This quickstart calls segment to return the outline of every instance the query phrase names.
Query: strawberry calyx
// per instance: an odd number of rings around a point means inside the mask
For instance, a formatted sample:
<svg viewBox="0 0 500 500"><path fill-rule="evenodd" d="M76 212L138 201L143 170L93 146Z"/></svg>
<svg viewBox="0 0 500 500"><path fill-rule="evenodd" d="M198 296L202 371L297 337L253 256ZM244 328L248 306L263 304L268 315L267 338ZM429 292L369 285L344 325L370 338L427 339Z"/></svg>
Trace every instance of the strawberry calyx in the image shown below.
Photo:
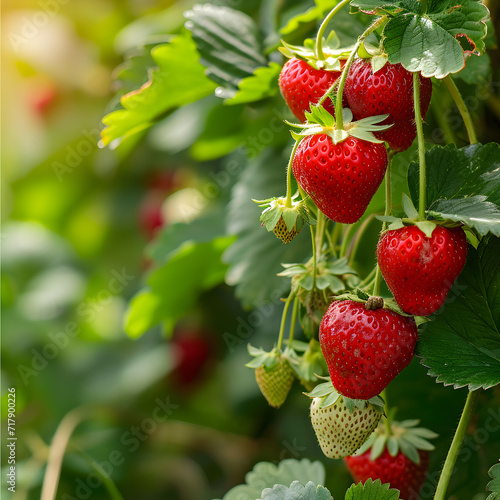
<svg viewBox="0 0 500 500"><path fill-rule="evenodd" d="M309 393L303 393L312 399L321 398L319 408L326 408L335 404L341 398L349 412L353 413L356 408L362 410L370 406L374 408L379 413L384 414L384 400L379 396L375 396L367 400L356 399L352 399L342 395L334 388L330 377L316 377L326 381L326 382L319 384Z"/></svg>
<svg viewBox="0 0 500 500"><path fill-rule="evenodd" d="M419 215L413 203L406 193L403 193L402 205L406 217L399 217L382 215L374 216L379 220L386 223L387 226L383 233L384 234L388 231L401 229L406 226L416 225L424 234L427 238L431 238L434 231L438 226L449 228L463 226L460 222L435 218L422 220ZM427 211L428 217L434 217L436 214L431 211Z"/></svg>
<svg viewBox="0 0 500 500"><path fill-rule="evenodd" d="M306 62L312 67L317 70L336 71L341 71L341 60L346 60L352 50L353 47L341 48L338 40L333 31L325 42L324 40L323 51L326 59L318 59L315 49L315 39L306 39L303 46L289 44L281 40L282 46L277 49L285 56L290 59L294 57L302 60Z"/></svg>
<svg viewBox="0 0 500 500"><path fill-rule="evenodd" d="M412 317L412 315L404 312L393 298L389 298L376 296L371 296L363 290L357 288L352 291L333 297L333 300L338 301L348 300L365 304L365 308L368 310L374 310L383 308L388 309L404 317Z"/></svg>
<svg viewBox="0 0 500 500"><path fill-rule="evenodd" d="M416 464L420 464L420 457L419 450L424 451L431 451L435 449L434 445L427 440L437 438L438 434L426 428L421 427L417 427L420 421L415 419L411 420L397 421L391 421L390 428L390 434L384 424L380 424L360 448L353 456L359 456L371 449L370 454L370 460L376 460L387 449L389 453L392 457L396 457L400 451L404 455L410 460Z"/></svg>
<svg viewBox="0 0 500 500"><path fill-rule="evenodd" d="M290 126L301 129L299 132L292 132L292 136L297 140L314 135L325 134L331 138L334 145L344 141L349 137L353 137L373 143L379 144L385 142L376 138L373 132L381 132L393 126L393 124L383 125L378 125L390 115L386 114L369 117L353 122L353 115L349 108L343 108L342 112L343 116L343 128L338 128L335 117L322 107L316 106L311 106L311 112L304 112L308 123L302 124L297 124L285 122Z"/></svg>
<svg viewBox="0 0 500 500"><path fill-rule="evenodd" d="M291 347L287 346L284 351L275 347L269 353L261 348L257 348L249 344L248 347L248 352L253 359L249 362L245 364L246 367L255 369L263 367L266 371L270 371L277 366L285 362L289 363L292 366L298 363L297 355Z"/></svg>
<svg viewBox="0 0 500 500"><path fill-rule="evenodd" d="M287 206L287 199L284 197L276 197L263 200L252 200L264 209L260 217L260 222L265 226L268 231L273 231L275 235L285 243L290 242L301 230L305 221L310 225L316 225L316 219L312 216L304 200L296 201L293 200L298 196L298 193L292 197L291 206Z"/></svg>

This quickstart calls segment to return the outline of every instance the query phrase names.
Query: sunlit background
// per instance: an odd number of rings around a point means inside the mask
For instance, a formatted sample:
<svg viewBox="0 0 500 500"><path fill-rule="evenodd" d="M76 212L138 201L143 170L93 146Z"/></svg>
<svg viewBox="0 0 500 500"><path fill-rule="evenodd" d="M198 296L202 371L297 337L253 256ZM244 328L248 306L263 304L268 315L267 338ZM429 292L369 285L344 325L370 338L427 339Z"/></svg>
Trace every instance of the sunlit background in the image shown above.
<svg viewBox="0 0 500 500"><path fill-rule="evenodd" d="M57 498L197 500L221 498L230 487L243 481L245 473L259 460L278 461L285 458L322 459L327 466L329 488L340 498L351 480L341 462L328 461L321 454L308 419L307 406L298 383L285 407L280 412L270 409L261 396L247 362L245 327L248 317L229 286L223 284L201 294L176 326L170 340L158 326L135 341L124 333L123 322L129 299L141 288L153 263L148 249L163 226L195 219L204 209L208 199L200 194L244 136L232 133L212 141L209 132L214 123L230 128L243 117L238 111L214 111L218 97L212 96L167 115L146 134L138 134L115 149L98 147L101 119L116 103L116 97L131 89L119 89L114 82L124 60L147 43L158 43L183 28L185 12L195 1L123 0L3 0L2 13L2 395L10 386L16 388L17 476L16 500L39 499L52 440L62 420L76 426L62 465ZM420 418L424 425L440 433L443 442L433 455L432 468L439 469L465 394L436 384L415 360L388 392L400 408L402 418ZM485 451L471 449L472 459L459 463L453 499L486 499L478 485L487 483L485 472L500 441L499 434L489 436ZM474 112L485 119L478 127L484 141L498 139L498 99L491 94ZM252 344L270 347L280 323L280 305L252 330ZM477 419L484 422L491 406L499 422L500 393L489 392ZM213 2L244 10L258 19L261 6L257 0L241 1ZM284 17L312 5L307 0L284 1ZM229 193L229 189L208 202L214 206ZM432 404L422 407L417 400L420 393ZM407 397L407 383L415 390L415 398ZM443 126L438 113L428 120ZM280 142L285 146L288 136L284 129ZM103 469L112 481L103 480Z"/></svg>

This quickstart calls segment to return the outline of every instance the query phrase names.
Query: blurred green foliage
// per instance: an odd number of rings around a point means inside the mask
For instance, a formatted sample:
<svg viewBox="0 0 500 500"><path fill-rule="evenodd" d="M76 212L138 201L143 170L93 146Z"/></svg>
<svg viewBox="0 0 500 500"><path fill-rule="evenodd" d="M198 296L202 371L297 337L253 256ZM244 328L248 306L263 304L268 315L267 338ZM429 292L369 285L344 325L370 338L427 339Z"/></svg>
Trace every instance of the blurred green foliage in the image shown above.
<svg viewBox="0 0 500 500"><path fill-rule="evenodd" d="M192 9L195 0L87 0L83 2L7 0L2 3L2 285L2 419L5 427L7 387L16 388L17 478L16 499L39 499L51 442L60 422L77 407L82 421L73 434L63 462L57 498L116 498L150 500L220 498L262 459L275 463L286 458L321 460L326 468L326 486L340 499L352 482L342 462L323 459L308 418L307 401L297 384L280 412L269 408L257 389L252 371L245 367L248 341L269 349L275 341L282 312L280 299L289 282L277 276L281 262L302 262L310 253L307 231L286 248L258 225L258 208L250 199L284 195L284 173L291 139L281 120L292 118L278 93L276 75L283 58L276 50L281 36L292 44L314 35L320 17L336 2L302 0L266 1L217 0L211 3L242 22L249 32L242 59L251 66L237 75L226 72L210 81L201 63L218 54L192 41L206 35L193 18L186 28L184 12ZM466 392L437 385L416 359L389 387L388 396L401 418L417 418L440 435L429 470L440 471ZM483 393L452 479L450 495L459 500L485 500L488 468L497 460L500 443L500 393L497 387ZM499 137L498 64L480 66L472 57L464 78L456 83L474 100L469 102L482 143ZM109 133L112 148L98 148L104 114L125 112L119 98L145 84L151 75L160 77L152 111L142 105L133 133ZM462 147L468 141L459 116L438 83L425 127L428 140L442 145L445 138ZM363 222L368 225L353 263L362 278L372 269L380 222L362 219L350 234L354 236ZM415 152L415 147L395 159L393 181L394 201L409 189L403 173ZM191 88L180 73L177 80L161 79L165 55L178 44L184 49L174 71L189 72ZM341 14L337 31L349 44L367 20ZM151 318L141 309L141 325L130 326L137 301L156 296ZM373 199L367 213L384 211L382 190ZM431 498L437 476L431 474L424 498ZM253 93L252 79L258 78L266 92ZM113 483L107 484L96 471L107 468ZM224 25L222 39L241 25ZM185 363L196 378L186 381ZM498 61L498 51L491 50L492 61ZM202 52L200 64L193 55ZM7 471L4 455L2 477Z"/></svg>

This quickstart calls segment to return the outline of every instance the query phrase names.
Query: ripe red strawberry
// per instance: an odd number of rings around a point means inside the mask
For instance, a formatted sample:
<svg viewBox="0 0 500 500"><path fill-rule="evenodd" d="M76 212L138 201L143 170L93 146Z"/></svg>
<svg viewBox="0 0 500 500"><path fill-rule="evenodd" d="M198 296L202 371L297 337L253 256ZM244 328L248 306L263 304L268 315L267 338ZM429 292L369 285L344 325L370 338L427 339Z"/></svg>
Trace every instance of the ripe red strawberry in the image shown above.
<svg viewBox="0 0 500 500"><path fill-rule="evenodd" d="M437 226L429 239L417 226L408 226L395 230L389 231L382 236L377 247L377 259L382 273L388 286L402 310L409 314L424 316L431 314L442 306L452 285L465 265L467 252L467 244L465 234L461 227L449 229Z"/></svg>
<svg viewBox="0 0 500 500"><path fill-rule="evenodd" d="M349 300L333 301L325 314L320 325L319 339L334 387L343 395L353 399L369 399L378 394L410 363L417 340L417 327L413 318L402 316L388 309L367 310L365 304Z"/></svg>
<svg viewBox="0 0 500 500"><path fill-rule="evenodd" d="M370 402L364 401L353 401L343 397L334 390L332 384L328 382L317 386L309 395L313 399L310 408L311 422L323 453L330 458L341 458L351 455L359 449L377 426L383 413L383 401L377 397ZM313 397L316 394L322 394L322 396Z"/></svg>
<svg viewBox="0 0 500 500"><path fill-rule="evenodd" d="M416 131L413 94L413 75L400 64L393 64L387 63L374 74L370 59L356 59L349 70L344 89L344 96L356 120L371 116L385 114L391 115L381 124L395 124L387 130L373 134L378 138L387 142L394 151L403 151L409 148L416 136ZM432 84L430 79L420 76L420 102L422 119L426 114L430 103L432 92Z"/></svg>
<svg viewBox="0 0 500 500"><path fill-rule="evenodd" d="M341 142L334 144L331 138L326 134L306 136L300 143L293 159L293 173L299 185L312 199L320 210L333 221L344 223L355 223L362 216L384 177L388 161L386 149L384 143L373 143L351 136Z"/></svg>
<svg viewBox="0 0 500 500"><path fill-rule="evenodd" d="M350 456L345 458L346 464L355 482L365 482L368 478L372 478L373 480L380 479L383 484L390 483L390 487L396 489L400 489L400 498L406 500L418 500L418 493L425 480L429 464L429 451L418 450L418 454L420 459L420 463L416 464L407 457L401 451L394 457L390 455L386 448L381 455L374 460L370 458L371 448L367 451L360 456Z"/></svg>
<svg viewBox="0 0 500 500"><path fill-rule="evenodd" d="M295 57L293 57L286 62L282 69L279 79L279 84L281 92L285 101L295 116L302 122L306 121L304 113L310 110L310 104L316 104L319 100L335 82L341 74L341 71L317 70L304 61ZM326 98L322 106L334 115L334 107L330 98Z"/></svg>

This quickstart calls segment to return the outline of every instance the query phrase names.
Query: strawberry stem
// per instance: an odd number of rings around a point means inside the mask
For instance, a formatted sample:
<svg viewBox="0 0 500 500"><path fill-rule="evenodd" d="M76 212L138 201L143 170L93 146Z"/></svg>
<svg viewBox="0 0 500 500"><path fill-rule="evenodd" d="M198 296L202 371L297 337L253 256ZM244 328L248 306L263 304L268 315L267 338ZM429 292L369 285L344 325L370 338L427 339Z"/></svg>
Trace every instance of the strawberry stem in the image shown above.
<svg viewBox="0 0 500 500"><path fill-rule="evenodd" d="M477 399L479 394L479 390L469 392L459 423L446 458L441 475L439 480L434 498L434 500L444 500L451 476L457 459L465 436L466 431L469 425Z"/></svg>
<svg viewBox="0 0 500 500"><path fill-rule="evenodd" d="M363 222L354 237L354 244L351 249L348 257L349 261L349 265L352 267L358 250L360 245L361 238L368 226L375 216L377 214L371 213Z"/></svg>
<svg viewBox="0 0 500 500"><path fill-rule="evenodd" d="M316 240L313 228L310 225L312 243L312 247L313 267L313 281L312 285L313 289L315 288L316 278L317 267L316 250ZM318 209L318 221L319 219L319 214L321 213Z"/></svg>
<svg viewBox="0 0 500 500"><path fill-rule="evenodd" d="M413 75L414 99L415 121L416 122L418 146L419 158L419 181L420 185L419 198L419 216L420 220L425 220L426 196L426 175L425 152L425 146L423 130L423 125L420 106L420 82L419 80L420 76L419 72L414 72Z"/></svg>
<svg viewBox="0 0 500 500"><path fill-rule="evenodd" d="M360 46L368 36L380 26L387 21L387 16L383 16L376 20L358 39L343 69L340 80L335 108L335 112L336 126L337 130L343 130L342 101L344 85L351 65L357 53Z"/></svg>
<svg viewBox="0 0 500 500"><path fill-rule="evenodd" d="M317 59L323 61L325 60L325 56L323 52L323 36L328 24L338 11L350 2L352 0L343 0L338 4L336 5L323 21L320 27L317 35L315 47L315 51Z"/></svg>
<svg viewBox="0 0 500 500"><path fill-rule="evenodd" d="M291 184L292 168L292 164L294 156L300 141L296 140L290 156L290 158L287 167L287 180L286 197L285 208L292 208L292 199Z"/></svg>
<svg viewBox="0 0 500 500"><path fill-rule="evenodd" d="M349 239L349 235L354 226L354 225L350 224L346 229L343 236L342 245L340 251L340 256L341 258L345 256Z"/></svg>
<svg viewBox="0 0 500 500"><path fill-rule="evenodd" d="M478 141L475 131L472 119L469 111L454 81L451 77L451 75L449 75L443 80L453 98L458 109L461 115L465 125L467 132L470 144L476 144Z"/></svg>
<svg viewBox="0 0 500 500"><path fill-rule="evenodd" d="M420 0L421 2L421 14L425 14L427 12L428 8L428 0Z"/></svg>
<svg viewBox="0 0 500 500"><path fill-rule="evenodd" d="M286 318L290 304L295 295L294 293L290 293L285 303L281 321L278 341L277 346L277 350L281 350L282 343L283 341L283 337L286 320Z"/></svg>
<svg viewBox="0 0 500 500"><path fill-rule="evenodd" d="M295 327L299 301L297 297L296 297L294 301L294 303L292 311L291 323L290 327L288 343L289 347L291 347L291 343L293 342L294 336Z"/></svg>

